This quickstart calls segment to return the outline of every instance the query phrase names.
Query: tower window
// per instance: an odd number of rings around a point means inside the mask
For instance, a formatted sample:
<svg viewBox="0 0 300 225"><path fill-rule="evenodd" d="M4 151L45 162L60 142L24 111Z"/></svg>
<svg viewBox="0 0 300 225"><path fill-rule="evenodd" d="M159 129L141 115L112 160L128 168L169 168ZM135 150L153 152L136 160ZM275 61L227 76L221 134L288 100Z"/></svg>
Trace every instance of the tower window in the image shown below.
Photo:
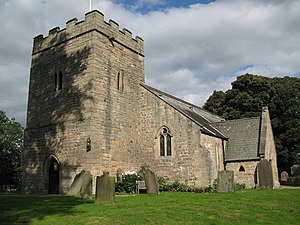
<svg viewBox="0 0 300 225"><path fill-rule="evenodd" d="M58 90L61 90L62 89L63 79L63 75L61 71L60 71L58 75Z"/></svg>
<svg viewBox="0 0 300 225"><path fill-rule="evenodd" d="M55 91L62 90L63 84L63 75L61 71L58 72L60 73L55 73Z"/></svg>
<svg viewBox="0 0 300 225"><path fill-rule="evenodd" d="M171 139L172 137L168 129L164 127L164 128L161 129L160 136L160 156L171 156L172 154L172 143Z"/></svg>
<svg viewBox="0 0 300 225"><path fill-rule="evenodd" d="M118 72L117 77L117 90L120 90L120 72Z"/></svg>
<svg viewBox="0 0 300 225"><path fill-rule="evenodd" d="M117 90L124 91L124 73L120 71L119 71L117 75Z"/></svg>

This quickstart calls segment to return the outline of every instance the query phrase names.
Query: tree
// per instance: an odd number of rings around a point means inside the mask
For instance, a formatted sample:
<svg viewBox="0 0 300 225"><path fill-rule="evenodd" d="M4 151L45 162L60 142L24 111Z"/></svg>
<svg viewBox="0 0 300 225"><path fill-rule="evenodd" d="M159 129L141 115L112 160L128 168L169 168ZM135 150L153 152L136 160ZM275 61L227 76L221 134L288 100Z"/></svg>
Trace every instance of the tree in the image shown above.
<svg viewBox="0 0 300 225"><path fill-rule="evenodd" d="M21 157L23 146L23 129L21 125L14 119L10 119L6 116L5 112L0 110L0 179L0 187L3 187L5 185L16 187L20 184L21 174Z"/></svg>
<svg viewBox="0 0 300 225"><path fill-rule="evenodd" d="M225 92L215 91L208 99L203 108L216 113L226 119L234 119L251 117L260 115L263 106L268 106L270 113L275 141L276 147L279 171L288 170L294 164L299 163L300 143L300 78L294 77L272 78L248 74L245 75L239 76L236 81L232 82L232 88Z"/></svg>

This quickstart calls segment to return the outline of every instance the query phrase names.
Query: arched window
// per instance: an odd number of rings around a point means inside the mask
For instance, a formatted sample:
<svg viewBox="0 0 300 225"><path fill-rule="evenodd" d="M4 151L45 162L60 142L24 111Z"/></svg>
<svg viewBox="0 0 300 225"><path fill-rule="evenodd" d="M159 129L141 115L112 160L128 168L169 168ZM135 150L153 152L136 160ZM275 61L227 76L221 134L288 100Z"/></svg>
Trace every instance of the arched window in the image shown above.
<svg viewBox="0 0 300 225"><path fill-rule="evenodd" d="M245 168L241 165L239 169L239 172L245 172Z"/></svg>
<svg viewBox="0 0 300 225"><path fill-rule="evenodd" d="M172 154L172 142L171 140L172 136L169 131L168 129L169 128L163 127L160 132L160 156L171 156Z"/></svg>

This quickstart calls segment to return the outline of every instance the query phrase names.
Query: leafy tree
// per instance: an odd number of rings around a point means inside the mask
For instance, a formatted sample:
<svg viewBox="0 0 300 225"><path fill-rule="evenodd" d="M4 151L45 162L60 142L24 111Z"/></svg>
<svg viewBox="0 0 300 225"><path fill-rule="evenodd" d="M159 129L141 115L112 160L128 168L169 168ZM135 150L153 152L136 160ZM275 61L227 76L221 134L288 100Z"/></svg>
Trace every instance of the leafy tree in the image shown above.
<svg viewBox="0 0 300 225"><path fill-rule="evenodd" d="M0 179L0 187L3 187L3 185L7 185L16 187L19 185L21 177L21 157L23 145L23 129L19 123L13 119L9 119L4 112L0 110Z"/></svg>
<svg viewBox="0 0 300 225"><path fill-rule="evenodd" d="M294 164L299 163L300 143L300 78L295 77L271 78L256 75L246 74L245 75L239 76L236 81L232 82L232 88L225 92L215 91L214 92L205 103L203 108L216 113L226 119L234 119L251 117L260 115L263 106L268 106L271 118L277 153L279 171L288 170Z"/></svg>

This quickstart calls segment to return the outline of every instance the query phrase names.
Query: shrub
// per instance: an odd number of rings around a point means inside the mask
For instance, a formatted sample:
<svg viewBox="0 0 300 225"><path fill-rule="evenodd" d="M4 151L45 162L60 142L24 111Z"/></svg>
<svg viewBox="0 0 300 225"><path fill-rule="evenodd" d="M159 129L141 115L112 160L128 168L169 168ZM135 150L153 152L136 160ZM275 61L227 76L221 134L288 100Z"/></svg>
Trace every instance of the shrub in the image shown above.
<svg viewBox="0 0 300 225"><path fill-rule="evenodd" d="M208 186L209 187L205 187L204 190L205 193L216 193L217 191L217 180L216 178L213 182L213 184Z"/></svg>
<svg viewBox="0 0 300 225"><path fill-rule="evenodd" d="M236 183L235 182L234 189L236 191L238 191L246 189L246 184L242 183L244 184Z"/></svg>
<svg viewBox="0 0 300 225"><path fill-rule="evenodd" d="M133 173L135 174L125 174L120 176L119 174L117 177L117 181L115 187L115 191L119 193L135 193L136 191L136 181L138 180L142 180L142 177L137 173Z"/></svg>
<svg viewBox="0 0 300 225"><path fill-rule="evenodd" d="M162 193L163 191L168 192L187 192L202 193L203 191L203 189L199 187L192 185L181 183L177 181L173 182L166 182L166 180L162 177L158 177L159 189Z"/></svg>

